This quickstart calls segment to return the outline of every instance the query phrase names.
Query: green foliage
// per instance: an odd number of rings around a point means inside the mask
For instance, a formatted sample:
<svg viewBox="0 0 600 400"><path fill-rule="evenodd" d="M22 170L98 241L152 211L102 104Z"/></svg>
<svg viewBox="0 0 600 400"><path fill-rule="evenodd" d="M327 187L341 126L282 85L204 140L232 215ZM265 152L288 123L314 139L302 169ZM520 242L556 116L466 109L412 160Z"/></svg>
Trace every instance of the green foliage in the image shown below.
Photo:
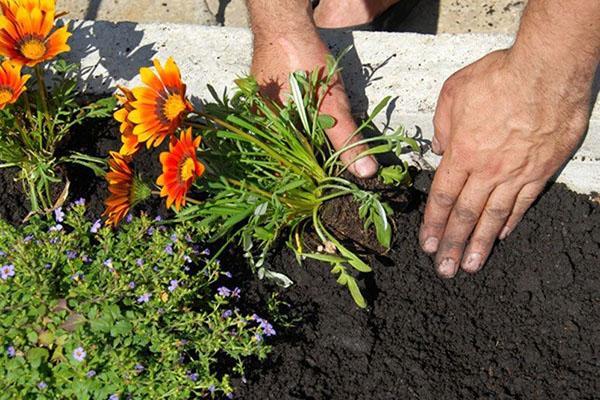
<svg viewBox="0 0 600 400"><path fill-rule="evenodd" d="M233 304L238 293L216 288L218 279L227 279L218 262L208 262L208 252L196 243L203 235L205 230L184 222L173 227L161 225L144 217L133 219L116 232L84 218L85 206L80 203L71 206L61 223L35 215L26 226L15 228L0 220L0 399L47 399L54 398L105 399L114 394L122 398L167 399L186 399L198 396L231 393L230 373L243 374L243 359L250 356L264 358L269 350L263 339L269 324L256 316L243 315ZM230 360L217 372L217 358ZM62 208L55 213L58 221L62 219Z"/></svg>
<svg viewBox="0 0 600 400"><path fill-rule="evenodd" d="M74 126L89 118L98 118L110 116L115 106L115 99L111 97L86 105L76 101L80 94L77 89L77 76L79 72L79 65L56 59L44 72L40 64L32 70L36 78L31 78L27 84L28 89L15 104L11 105L0 111L0 168L13 167L19 169L18 178L22 183L29 200L31 211L49 211L55 206L60 204L61 198L57 199L53 198L54 186L64 185L64 177L60 175L59 168L61 164L70 161L70 155L60 156L56 152L61 142ZM47 76L51 77L48 90L45 80Z"/></svg>
<svg viewBox="0 0 600 400"><path fill-rule="evenodd" d="M399 155L410 147L419 147L401 129L388 134L352 142L388 104L388 97L375 107L373 113L351 136L343 149L335 152L325 132L336 123L333 117L318 112L324 97L339 70L338 60L331 58L325 70L316 70L309 74L297 72L290 76L290 100L282 105L261 95L257 82L251 77L237 80L238 89L230 99L225 93L221 98L209 87L216 102L205 105L204 112L192 118L192 125L202 127L205 147L200 156L207 167L206 179L197 180L198 189L208 194L207 200L202 204L187 208L177 216L181 220L200 219L200 226L211 230L214 240L225 237L230 241L237 238L243 247L245 256L259 275L272 278L284 286L292 283L287 277L269 269L266 259L273 244L284 232L288 233L288 244L296 252L298 260L307 257L329 262L340 284L347 286L357 304L366 307L355 278L355 272L370 272L370 267L333 237L325 228L320 217L321 206L330 200L344 196L353 197L360 205L360 215L366 228L374 226L379 242L386 247L390 247L392 230L388 220L391 210L376 194L363 190L342 175L347 168L340 160L340 155L345 151L364 144L372 146L355 158L391 152ZM407 165L402 164L383 174L388 182L407 183ZM320 252L315 248L306 248L304 237L308 230L315 231L327 252Z"/></svg>

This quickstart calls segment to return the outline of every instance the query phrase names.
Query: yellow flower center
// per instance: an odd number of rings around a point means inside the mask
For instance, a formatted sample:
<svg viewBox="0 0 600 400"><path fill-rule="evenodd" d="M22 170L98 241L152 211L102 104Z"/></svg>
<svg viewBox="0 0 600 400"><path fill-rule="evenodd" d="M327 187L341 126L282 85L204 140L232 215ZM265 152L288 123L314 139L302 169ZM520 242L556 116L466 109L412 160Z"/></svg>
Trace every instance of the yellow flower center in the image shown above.
<svg viewBox="0 0 600 400"><path fill-rule="evenodd" d="M169 96L165 103L163 107L164 116L169 120L172 121L178 117L186 108L184 101L180 95L169 95Z"/></svg>
<svg viewBox="0 0 600 400"><path fill-rule="evenodd" d="M9 89L3 88L5 89L0 89L0 104L5 104L9 102L12 99L13 95L12 91Z"/></svg>
<svg viewBox="0 0 600 400"><path fill-rule="evenodd" d="M190 157L188 157L184 162L181 168L181 177L183 181L186 181L192 178L195 174L195 165L194 160Z"/></svg>
<svg viewBox="0 0 600 400"><path fill-rule="evenodd" d="M42 58L46 53L46 46L44 42L36 38L31 38L23 43L20 48L20 50L23 56L31 60L37 60Z"/></svg>

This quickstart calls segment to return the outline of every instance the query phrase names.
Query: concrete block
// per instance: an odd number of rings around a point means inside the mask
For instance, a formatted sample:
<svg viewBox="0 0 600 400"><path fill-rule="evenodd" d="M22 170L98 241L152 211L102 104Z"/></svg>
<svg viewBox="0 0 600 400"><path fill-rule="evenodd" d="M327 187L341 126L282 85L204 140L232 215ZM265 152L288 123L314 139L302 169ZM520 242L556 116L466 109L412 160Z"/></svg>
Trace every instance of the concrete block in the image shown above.
<svg viewBox="0 0 600 400"><path fill-rule="evenodd" d="M513 40L512 36L487 34L445 34L434 36L409 33L336 32L325 35L334 52L351 45L353 49L343 61L343 73L354 110L358 115L373 108L384 96L394 96L390 106L376 122L381 126L395 127L402 124L426 141L433 137L432 117L441 85L452 73L491 51L509 46ZM232 87L235 78L248 72L251 59L251 35L248 30L239 28L224 28L168 24L144 24L73 21L74 33L70 43L73 49L69 57L80 61L85 69L81 85L94 92L112 92L116 83L132 85L139 82L138 67L150 65L153 57L163 59L173 56L179 64L190 94L202 98L209 96L205 86L210 83L219 91ZM600 191L600 102L596 102L585 141L557 178L579 192ZM428 151L424 158L433 165L437 165L438 158Z"/></svg>

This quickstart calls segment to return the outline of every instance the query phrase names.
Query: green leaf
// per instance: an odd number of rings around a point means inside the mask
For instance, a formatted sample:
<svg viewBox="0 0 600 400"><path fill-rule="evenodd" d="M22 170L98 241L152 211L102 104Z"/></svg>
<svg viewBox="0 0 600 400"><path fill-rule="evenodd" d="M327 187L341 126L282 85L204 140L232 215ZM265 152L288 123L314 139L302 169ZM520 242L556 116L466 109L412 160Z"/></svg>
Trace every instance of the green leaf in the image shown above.
<svg viewBox="0 0 600 400"><path fill-rule="evenodd" d="M38 368L42 362L46 362L49 356L49 353L47 349L39 347L35 347L28 350L26 354L26 358L34 369Z"/></svg>
<svg viewBox="0 0 600 400"><path fill-rule="evenodd" d="M317 119L321 128L326 130L334 127L336 123L337 122L335 118L329 115L325 114L320 114Z"/></svg>
<svg viewBox="0 0 600 400"><path fill-rule="evenodd" d="M31 344L36 344L38 340L38 336L36 332L34 331L30 331L28 332L27 333L27 338Z"/></svg>
<svg viewBox="0 0 600 400"><path fill-rule="evenodd" d="M111 322L108 318L104 317L104 318L95 319L90 321L90 327L93 332L103 332L105 333L110 331L111 327Z"/></svg>
<svg viewBox="0 0 600 400"><path fill-rule="evenodd" d="M362 308L366 308L367 305L365 300L354 278L350 276L348 276L347 282L347 286L350 292L352 297L357 305Z"/></svg>
<svg viewBox="0 0 600 400"><path fill-rule="evenodd" d="M116 336L123 336L128 334L132 331L133 327L131 323L129 321L125 320L120 320L114 325L110 331L111 335L111 336L115 337Z"/></svg>

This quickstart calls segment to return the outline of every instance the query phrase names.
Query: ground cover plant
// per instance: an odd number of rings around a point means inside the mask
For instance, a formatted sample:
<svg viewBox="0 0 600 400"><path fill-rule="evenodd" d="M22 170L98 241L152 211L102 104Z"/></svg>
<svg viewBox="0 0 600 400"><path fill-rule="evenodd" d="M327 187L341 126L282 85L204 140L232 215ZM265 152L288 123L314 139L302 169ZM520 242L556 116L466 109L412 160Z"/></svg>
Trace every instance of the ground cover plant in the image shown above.
<svg viewBox="0 0 600 400"><path fill-rule="evenodd" d="M211 241L224 240L226 246L232 242L241 244L245 257L259 276L274 279L285 287L291 284L290 279L267 266L267 255L276 241L286 234L288 246L294 250L298 261L309 257L330 263L339 284L347 286L356 303L363 308L366 304L355 279L356 272L370 272L371 268L346 245L327 229L322 219L322 207L331 200L343 197L350 198L358 204L359 223L366 229L372 228L381 246L386 249L390 247L392 232L389 216L392 211L376 192L363 189L343 175L347 167L340 162L340 154L363 144L370 144L371 148L355 157L392 153L399 156L409 148L415 152L419 146L401 130L352 142L385 106L388 98L375 107L373 114L358 127L342 150L334 151L324 132L336 122L333 118L319 112L320 106L339 70L337 59L330 59L326 68L307 73L297 72L290 76L291 96L283 105L262 96L253 77L237 79L237 89L230 98L227 94L220 96L211 88L214 100L194 107L188 100L179 70L171 57L164 65L155 59L154 69L140 68L143 85L132 89L120 88L119 100L122 106L114 115L121 124L122 146L119 153L111 152L110 171L107 175L111 195L107 201L107 224L116 225L131 207L149 197L153 191L128 166L142 147L155 147L168 140L170 149L160 154L163 175L157 177L155 194L166 198L166 206L177 210L177 221L194 221L210 230ZM383 168L380 173L385 182L396 185L409 184L410 178L406 162ZM304 239L306 231L317 232L318 242L312 245Z"/></svg>
<svg viewBox="0 0 600 400"><path fill-rule="evenodd" d="M262 359L270 349L263 339L276 333L273 327L258 315L246 315L237 309L236 302L243 294L228 283L230 274L216 262L208 262L210 251L199 244L205 230L186 223L168 227L148 217L127 218L118 231L102 226L100 221L86 219L84 201L80 200L66 209L57 208L52 217L34 217L26 224L16 228L0 220L0 391L0 398L77 398L81 399L154 398L187 399L194 396L230 395L233 390L229 374L244 375L243 360L251 355Z"/></svg>
<svg viewBox="0 0 600 400"><path fill-rule="evenodd" d="M0 7L2 14L0 18L0 54L3 58L0 65L0 168L15 168L19 170L18 178L27 194L32 212L49 211L63 202L68 193L69 185L61 168L67 162L76 162L81 155L73 154L57 157L56 150L75 125L80 124L86 119L108 116L114 107L114 101L110 98L83 106L75 100L80 95L76 88L79 66L56 58L60 54L71 50L67 42L70 34L66 25L61 26L55 19L61 15L56 13L54 0L1 0Z"/></svg>

